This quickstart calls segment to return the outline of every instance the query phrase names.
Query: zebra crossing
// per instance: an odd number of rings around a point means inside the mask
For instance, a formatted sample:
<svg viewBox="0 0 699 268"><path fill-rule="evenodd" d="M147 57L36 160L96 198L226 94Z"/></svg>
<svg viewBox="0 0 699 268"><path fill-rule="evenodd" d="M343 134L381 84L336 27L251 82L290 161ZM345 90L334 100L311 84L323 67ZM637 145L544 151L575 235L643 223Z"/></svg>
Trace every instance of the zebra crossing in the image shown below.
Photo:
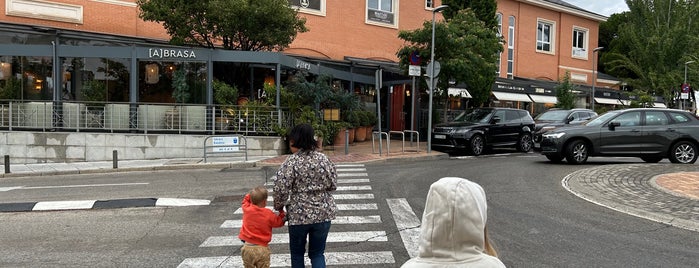
<svg viewBox="0 0 699 268"><path fill-rule="evenodd" d="M338 178L338 189L333 195L337 204L338 214L337 218L332 221L332 226L328 236L325 256L327 265L333 265L363 267L370 265L385 265L392 266L396 263L386 231L382 229L382 218L379 214L379 205L372 191L369 178L364 164L337 164ZM232 254L227 256L195 257L184 259L178 267L243 267L239 249L243 244L236 236L242 225L242 209L238 208L233 214L233 219L225 220L219 227L225 229L227 235L221 236L210 236L198 246L203 249L226 248ZM411 257L417 252L415 226L419 226L419 221L405 199L387 199L394 217L403 220L399 225L400 236L403 241ZM270 246L273 253L271 257L271 267L289 267L291 262L288 250L288 235L286 227L274 229ZM343 244L355 245L358 243L372 243L372 251L350 250L354 248ZM271 204L272 199L271 194L267 204ZM310 261L306 257L306 265L310 265Z"/></svg>

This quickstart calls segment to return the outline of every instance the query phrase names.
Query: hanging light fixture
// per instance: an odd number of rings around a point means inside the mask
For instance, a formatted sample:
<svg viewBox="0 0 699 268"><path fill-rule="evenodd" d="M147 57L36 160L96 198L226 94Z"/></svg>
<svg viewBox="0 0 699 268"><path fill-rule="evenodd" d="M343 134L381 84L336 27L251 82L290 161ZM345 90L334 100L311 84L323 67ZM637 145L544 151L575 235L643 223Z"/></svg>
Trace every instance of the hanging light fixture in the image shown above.
<svg viewBox="0 0 699 268"><path fill-rule="evenodd" d="M145 80L147 84L155 84L159 82L159 71L158 64L154 63L150 63L152 64L147 64L145 67Z"/></svg>
<svg viewBox="0 0 699 268"><path fill-rule="evenodd" d="M264 85L267 87L276 85L275 84L275 80L273 76L271 75L267 75L264 80Z"/></svg>
<svg viewBox="0 0 699 268"><path fill-rule="evenodd" d="M7 78L11 76L12 69L12 67L11 63L1 62L0 65L0 80L4 80L9 79Z"/></svg>

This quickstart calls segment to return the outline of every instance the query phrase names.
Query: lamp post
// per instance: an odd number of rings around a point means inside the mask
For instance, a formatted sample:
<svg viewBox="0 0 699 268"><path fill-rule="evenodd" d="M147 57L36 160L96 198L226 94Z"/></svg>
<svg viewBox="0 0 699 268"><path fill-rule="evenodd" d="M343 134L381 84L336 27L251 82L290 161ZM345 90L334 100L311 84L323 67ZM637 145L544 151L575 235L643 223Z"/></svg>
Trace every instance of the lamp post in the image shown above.
<svg viewBox="0 0 699 268"><path fill-rule="evenodd" d="M689 61L685 62L684 67L684 79L683 86L687 84L687 66L690 64L694 63L695 61L691 60L693 61ZM684 100L680 98L680 109L684 109L683 104L684 104ZM681 90L683 90L682 88Z"/></svg>
<svg viewBox="0 0 699 268"><path fill-rule="evenodd" d="M594 49L593 50L593 64L592 83L591 102L591 110L595 111L594 110L594 106L595 102L594 98L595 92L595 85L597 77L596 76L596 65L597 54L595 54L604 48L605 47L598 47Z"/></svg>
<svg viewBox="0 0 699 268"><path fill-rule="evenodd" d="M432 106L434 89L435 65L434 61L435 49L435 14L449 7L446 5L440 5L432 10L432 25L431 48L431 52L430 63L431 67L428 87L430 88L429 97L428 110L427 149L427 153L431 153L432 121Z"/></svg>

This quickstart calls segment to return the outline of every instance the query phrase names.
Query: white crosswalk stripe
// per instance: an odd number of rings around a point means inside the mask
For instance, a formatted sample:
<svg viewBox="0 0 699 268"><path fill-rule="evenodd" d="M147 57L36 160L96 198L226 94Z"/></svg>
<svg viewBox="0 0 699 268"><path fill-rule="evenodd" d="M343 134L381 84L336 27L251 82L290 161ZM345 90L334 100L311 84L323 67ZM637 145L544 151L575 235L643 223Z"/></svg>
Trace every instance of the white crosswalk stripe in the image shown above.
<svg viewBox="0 0 699 268"><path fill-rule="evenodd" d="M382 219L378 212L378 204L372 191L366 168L363 164L341 164L337 166L338 176L338 189L332 194L337 203L338 215L332 222L332 227L327 239L327 243L341 245L345 243L355 244L361 242L389 244L387 230L381 230ZM243 267L239 251L234 250L243 245L236 235L242 226L242 209L238 208L234 212L231 219L223 222L220 227L228 230L231 235L221 236L210 236L201 243L199 247L203 249L215 249L225 247L231 248L230 252L239 252L233 255L188 258L182 261L178 267ZM353 252L341 251L332 251L332 249L343 249L343 246L328 247L325 253L327 265L345 265L363 267L375 264L395 264L394 253L390 251ZM271 257L271 267L289 267L291 262L287 247L286 252L279 252L279 245L288 244L288 229L284 228L274 229L270 245L275 245L275 253ZM267 184L269 192L268 205L273 201L271 189L274 184ZM306 265L310 265L310 260L306 257ZM269 205L267 209L273 209Z"/></svg>

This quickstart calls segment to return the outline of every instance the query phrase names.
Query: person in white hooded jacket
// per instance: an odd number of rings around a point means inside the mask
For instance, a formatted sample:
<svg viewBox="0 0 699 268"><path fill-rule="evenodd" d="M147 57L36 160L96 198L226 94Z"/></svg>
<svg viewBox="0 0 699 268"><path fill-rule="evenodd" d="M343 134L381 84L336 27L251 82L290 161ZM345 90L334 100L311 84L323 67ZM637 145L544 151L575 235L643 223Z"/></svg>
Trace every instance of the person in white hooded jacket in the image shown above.
<svg viewBox="0 0 699 268"><path fill-rule="evenodd" d="M499 259L487 237L486 231L487 209L485 192L481 186L466 179L454 177L445 177L432 184L427 196L420 232L418 256L409 260L401 266L402 268L449 267L506 267Z"/></svg>

